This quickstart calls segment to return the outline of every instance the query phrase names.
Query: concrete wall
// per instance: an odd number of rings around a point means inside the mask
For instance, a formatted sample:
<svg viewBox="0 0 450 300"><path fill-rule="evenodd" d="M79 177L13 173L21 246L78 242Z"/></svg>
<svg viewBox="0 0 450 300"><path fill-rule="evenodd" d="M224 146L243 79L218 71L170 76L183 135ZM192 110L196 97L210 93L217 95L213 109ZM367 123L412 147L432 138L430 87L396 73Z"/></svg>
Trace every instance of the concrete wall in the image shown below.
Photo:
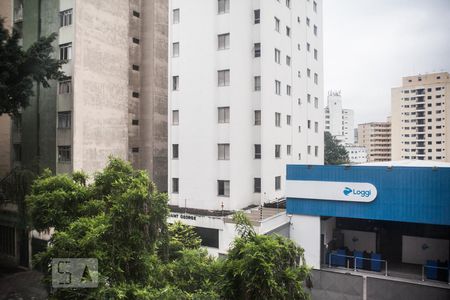
<svg viewBox="0 0 450 300"><path fill-rule="evenodd" d="M167 192L168 156L168 130L167 126L168 110L168 70L167 66L168 60L168 1L164 0L157 0L153 1L141 1L141 14L142 22L141 27L142 47L140 79L141 86L140 109L140 154L141 160L138 167L148 171L151 179L155 182L160 191Z"/></svg>
<svg viewBox="0 0 450 300"><path fill-rule="evenodd" d="M105 166L109 155L117 156L127 160L128 146L128 74L129 67L128 58L129 43L128 28L129 5L127 1L117 0L112 1L100 0L76 0L74 12L75 25L75 35L73 69L74 104L73 119L74 126L73 131L73 169L78 170L82 169L89 173L99 170Z"/></svg>

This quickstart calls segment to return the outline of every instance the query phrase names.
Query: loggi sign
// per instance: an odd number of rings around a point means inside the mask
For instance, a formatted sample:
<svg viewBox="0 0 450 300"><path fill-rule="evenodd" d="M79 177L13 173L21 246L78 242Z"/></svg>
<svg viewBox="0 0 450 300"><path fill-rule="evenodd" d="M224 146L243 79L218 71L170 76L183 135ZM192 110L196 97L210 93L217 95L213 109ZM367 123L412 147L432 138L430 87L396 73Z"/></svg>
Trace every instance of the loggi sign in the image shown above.
<svg viewBox="0 0 450 300"><path fill-rule="evenodd" d="M286 197L290 198L309 199L340 201L363 202L370 202L376 199L377 194L377 190L374 185L369 183L349 182L318 181L300 180L287 180L286 187Z"/></svg>

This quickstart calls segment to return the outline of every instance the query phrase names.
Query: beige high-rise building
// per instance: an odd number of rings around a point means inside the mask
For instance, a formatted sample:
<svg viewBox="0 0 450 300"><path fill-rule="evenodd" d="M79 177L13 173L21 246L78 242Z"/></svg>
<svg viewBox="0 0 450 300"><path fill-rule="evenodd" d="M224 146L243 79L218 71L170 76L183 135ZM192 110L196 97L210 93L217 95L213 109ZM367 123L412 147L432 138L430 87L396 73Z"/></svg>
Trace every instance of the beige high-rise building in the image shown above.
<svg viewBox="0 0 450 300"><path fill-rule="evenodd" d="M62 67L68 79L58 82L51 82L51 88L37 87L28 107L24 110L12 129L14 160L12 164L34 169L50 168L58 174L80 170L92 173L104 167L110 154L128 160L137 168L147 170L151 178L162 191L167 191L167 62L168 1L164 0L111 0L107 1L87 0L11 0L14 14L13 26L22 36L22 42L25 49L41 37L56 32L58 36L55 42L55 56L68 62Z"/></svg>
<svg viewBox="0 0 450 300"><path fill-rule="evenodd" d="M428 160L445 161L450 162L450 148L448 144L450 143L450 101L448 101L450 84L450 76L448 72L441 72L430 74L404 77L402 81L402 86L392 89L391 101L392 109L392 154L393 160L407 159Z"/></svg>
<svg viewBox="0 0 450 300"><path fill-rule="evenodd" d="M391 125L389 121L385 122L373 122L361 124L358 125L358 145L363 146L367 149L367 153L368 161L371 162L387 161L391 160Z"/></svg>

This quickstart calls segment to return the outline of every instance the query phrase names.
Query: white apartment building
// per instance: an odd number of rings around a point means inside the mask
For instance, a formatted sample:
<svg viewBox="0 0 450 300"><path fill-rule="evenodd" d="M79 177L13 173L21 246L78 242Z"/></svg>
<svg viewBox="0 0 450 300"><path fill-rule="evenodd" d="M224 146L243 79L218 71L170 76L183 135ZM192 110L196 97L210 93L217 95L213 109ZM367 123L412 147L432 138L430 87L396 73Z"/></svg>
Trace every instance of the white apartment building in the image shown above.
<svg viewBox="0 0 450 300"><path fill-rule="evenodd" d="M402 86L398 87L392 89L392 156L393 160L407 159L430 160L450 162L450 147L448 146L450 133L450 102L448 98L450 95L448 91L450 87L450 76L448 72L441 72L429 74L404 77L402 81Z"/></svg>
<svg viewBox="0 0 450 300"><path fill-rule="evenodd" d="M327 105L325 108L325 131L329 132L334 136L343 144L354 144L354 111L350 109L342 109L342 99L340 91L329 91L327 99Z"/></svg>
<svg viewBox="0 0 450 300"><path fill-rule="evenodd" d="M368 152L366 148L362 146L360 146L353 144L347 144L344 146L348 154L349 160L351 164L359 164L368 162Z"/></svg>
<svg viewBox="0 0 450 300"><path fill-rule="evenodd" d="M198 217L189 217L191 225L200 226L192 221L208 211L229 212L285 198L286 163L323 164L323 118L322 1L304 0L300 1L280 0L203 0L192 1L170 0L169 49L169 192L172 211L177 208L195 210ZM226 246L221 243L224 221L216 216L201 223L204 227L215 228L221 250Z"/></svg>

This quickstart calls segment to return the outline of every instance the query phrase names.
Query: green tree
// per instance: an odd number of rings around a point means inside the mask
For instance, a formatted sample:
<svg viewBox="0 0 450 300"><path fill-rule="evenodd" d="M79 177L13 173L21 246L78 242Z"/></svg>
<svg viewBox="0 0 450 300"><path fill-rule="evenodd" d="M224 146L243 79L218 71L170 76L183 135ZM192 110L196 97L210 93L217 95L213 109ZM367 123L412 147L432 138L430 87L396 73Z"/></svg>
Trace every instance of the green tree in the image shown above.
<svg viewBox="0 0 450 300"><path fill-rule="evenodd" d="M26 108L29 104L29 100L33 93L33 82L40 84L45 88L49 87L49 80L64 78L63 73L60 69L64 62L56 59L52 58L53 48L52 43L56 38L56 34L52 34L46 37L42 37L28 48L25 52L19 44L20 35L15 31L11 34L4 26L4 20L0 18L0 116L4 113L11 115L18 115L20 108Z"/></svg>
<svg viewBox="0 0 450 300"><path fill-rule="evenodd" d="M181 251L187 249L199 249L201 245L201 239L194 230L192 226L185 225L179 221L177 221L169 225L169 259L172 260L181 256Z"/></svg>
<svg viewBox="0 0 450 300"><path fill-rule="evenodd" d="M324 137L325 150L324 157L325 165L333 165L348 164L349 162L348 152L346 150L344 146L340 145L338 140L328 132L325 132Z"/></svg>
<svg viewBox="0 0 450 300"><path fill-rule="evenodd" d="M223 296L227 299L308 299L309 295L304 289L303 285L310 275L310 271L305 262L303 249L295 245L293 241L278 235L257 235L243 213L237 213L234 217L240 237L236 238L224 263L224 277Z"/></svg>

